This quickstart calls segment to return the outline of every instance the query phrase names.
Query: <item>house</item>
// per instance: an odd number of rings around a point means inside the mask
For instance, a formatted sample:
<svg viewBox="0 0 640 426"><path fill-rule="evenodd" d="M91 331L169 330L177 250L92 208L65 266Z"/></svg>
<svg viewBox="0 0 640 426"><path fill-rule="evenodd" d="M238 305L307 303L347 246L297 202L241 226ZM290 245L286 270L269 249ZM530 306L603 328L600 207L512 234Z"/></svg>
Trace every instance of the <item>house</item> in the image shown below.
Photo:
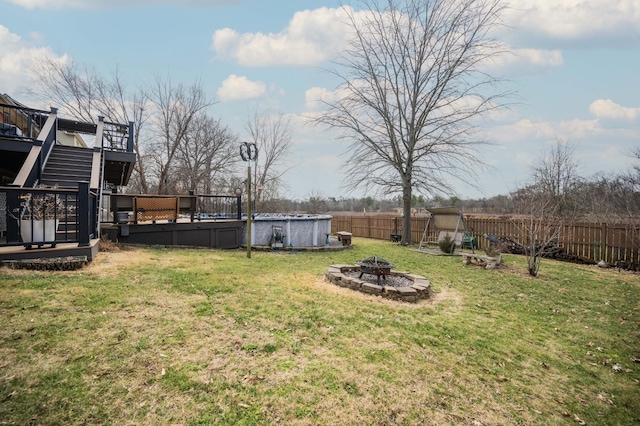
<svg viewBox="0 0 640 426"><path fill-rule="evenodd" d="M136 159L133 147L133 122L125 124L107 122L100 116L94 124L60 117L55 107L48 111L29 108L6 95L0 95L0 261L9 260L80 256L92 260L98 252L99 236L131 244L173 245L224 248L238 248L242 243L243 226L240 195L189 194L181 195L117 194L119 188L128 184Z"/></svg>
<svg viewBox="0 0 640 426"><path fill-rule="evenodd" d="M114 188L127 185L137 158L133 149L133 122L125 124L108 122L99 116L96 123L61 118L55 108L47 111L30 108L6 94L0 94L0 246L0 260L45 256L85 255L91 260L97 251L97 237L99 233L98 213L103 191L112 192ZM55 214L57 223L55 238L30 243L19 236L20 229L27 225L17 225L23 218L25 210L33 206L33 200L44 199L64 200L64 215L56 210ZM11 247L39 247L34 251L25 253L25 249L10 253ZM39 251L46 244L58 250Z"/></svg>

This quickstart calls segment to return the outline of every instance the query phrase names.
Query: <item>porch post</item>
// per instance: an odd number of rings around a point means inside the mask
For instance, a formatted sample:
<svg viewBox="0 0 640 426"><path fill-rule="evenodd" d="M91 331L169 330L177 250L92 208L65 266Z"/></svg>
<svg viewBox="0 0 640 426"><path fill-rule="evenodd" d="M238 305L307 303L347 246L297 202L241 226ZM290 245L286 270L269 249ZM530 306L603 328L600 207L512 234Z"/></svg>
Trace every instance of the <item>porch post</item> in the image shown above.
<svg viewBox="0 0 640 426"><path fill-rule="evenodd" d="M17 189L6 192L6 223L7 227L6 234L6 242L18 242L20 237L18 222L20 217L20 193L18 185L9 184L8 186L13 186Z"/></svg>
<svg viewBox="0 0 640 426"><path fill-rule="evenodd" d="M77 207L78 211L77 216L79 237L79 247L86 247L90 245L90 205L89 182L84 181L82 182L78 182L78 198Z"/></svg>
<svg viewBox="0 0 640 426"><path fill-rule="evenodd" d="M127 147L127 151L130 152L134 152L134 123L133 121L129 121L128 132Z"/></svg>

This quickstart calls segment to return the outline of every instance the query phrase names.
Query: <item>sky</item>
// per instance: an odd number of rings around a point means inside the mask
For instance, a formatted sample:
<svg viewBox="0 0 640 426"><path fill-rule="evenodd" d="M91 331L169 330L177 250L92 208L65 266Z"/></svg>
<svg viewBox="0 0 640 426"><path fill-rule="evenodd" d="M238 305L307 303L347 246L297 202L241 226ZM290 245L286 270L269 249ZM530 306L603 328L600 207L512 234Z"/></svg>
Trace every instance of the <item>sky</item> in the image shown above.
<svg viewBox="0 0 640 426"><path fill-rule="evenodd" d="M317 108L317 95L334 91L338 84L326 70L344 47L346 30L340 23L341 7L358 7L358 2L321 0L0 0L0 91L32 107L49 107L32 103L23 90L30 84L30 68L39 58L47 57L97 69L104 77L117 70L131 88L144 84L157 75L168 75L173 82L189 85L199 80L209 95L218 100L209 113L219 118L242 139L247 137L245 122L256 109L276 111L292 118L293 146L287 161L284 196L301 200L313 195L335 198L371 195L342 189L346 142L319 128L308 126L303 117ZM492 65L491 73L507 79L517 98L510 108L488 118L481 123L483 137L493 144L483 148L478 157L490 167L468 164L478 172L477 188L460 182L453 182L460 198L480 198L509 193L527 180L531 166L561 138L571 143L582 176L621 173L635 164L629 153L640 146L640 0L513 0L503 18L505 26L494 35L511 52Z"/></svg>

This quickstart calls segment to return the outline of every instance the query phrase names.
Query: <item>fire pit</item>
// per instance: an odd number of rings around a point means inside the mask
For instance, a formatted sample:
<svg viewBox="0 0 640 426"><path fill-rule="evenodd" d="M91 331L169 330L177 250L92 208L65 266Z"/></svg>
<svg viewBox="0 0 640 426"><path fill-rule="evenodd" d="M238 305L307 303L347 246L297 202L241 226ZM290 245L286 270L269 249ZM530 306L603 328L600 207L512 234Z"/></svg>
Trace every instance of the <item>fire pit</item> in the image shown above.
<svg viewBox="0 0 640 426"><path fill-rule="evenodd" d="M372 256L361 260L356 263L359 267L361 273L360 274L359 278L362 278L363 274L377 275L377 282L379 286L381 282L381 277L386 280L386 276L390 274L392 269L394 265L384 259L377 256Z"/></svg>
<svg viewBox="0 0 640 426"><path fill-rule="evenodd" d="M331 265L328 269L326 276L330 282L338 286L381 297L406 302L417 302L423 299L428 299L430 295L430 282L424 277L407 272L389 271L393 265L386 265L381 269L377 269L380 265L382 259L376 258L374 262L365 262L366 271L362 271L361 261L351 265ZM375 278L379 279L384 276L384 285L376 284ZM379 276L374 272L383 272ZM366 278L362 278L362 274L367 274Z"/></svg>

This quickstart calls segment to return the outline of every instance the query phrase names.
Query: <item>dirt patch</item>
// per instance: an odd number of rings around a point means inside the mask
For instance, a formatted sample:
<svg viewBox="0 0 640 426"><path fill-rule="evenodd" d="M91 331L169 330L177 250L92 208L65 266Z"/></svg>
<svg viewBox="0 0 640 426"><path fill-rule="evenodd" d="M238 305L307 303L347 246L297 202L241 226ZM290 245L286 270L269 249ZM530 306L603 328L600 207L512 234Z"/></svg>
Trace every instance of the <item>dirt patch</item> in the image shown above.
<svg viewBox="0 0 640 426"><path fill-rule="evenodd" d="M129 250L125 251L120 251L102 252L88 265L82 270L85 272L95 274L99 276L114 276L119 274L118 266L122 265L126 265L129 267L139 266L145 264L150 263L150 258L149 253L141 250Z"/></svg>

